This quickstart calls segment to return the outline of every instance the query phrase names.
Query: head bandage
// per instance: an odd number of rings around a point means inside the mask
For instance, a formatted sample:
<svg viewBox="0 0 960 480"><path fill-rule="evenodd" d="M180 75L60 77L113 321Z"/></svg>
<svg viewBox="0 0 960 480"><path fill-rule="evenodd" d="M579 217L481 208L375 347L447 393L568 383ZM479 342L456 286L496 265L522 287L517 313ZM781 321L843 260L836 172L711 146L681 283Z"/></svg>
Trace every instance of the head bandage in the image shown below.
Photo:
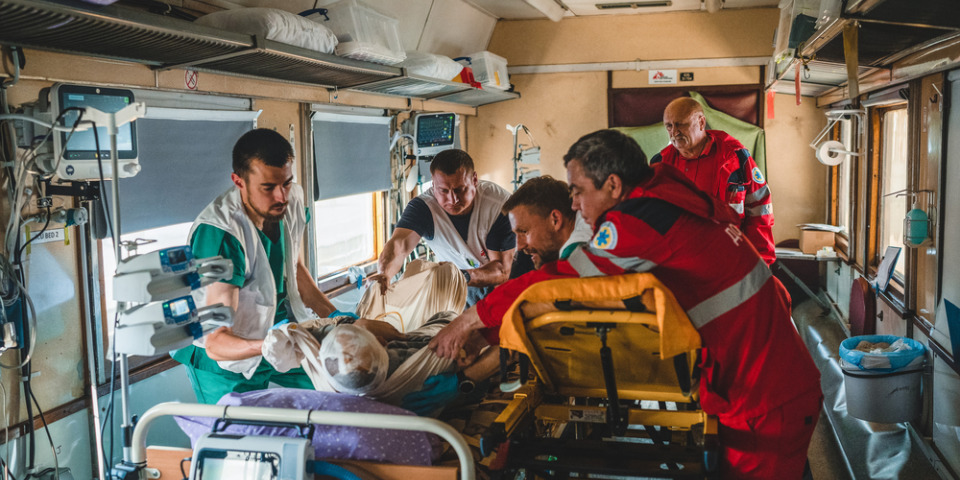
<svg viewBox="0 0 960 480"><path fill-rule="evenodd" d="M350 324L336 326L324 338L321 344L319 354L325 378L336 390L343 393L360 394L370 392L383 383L387 375L389 362L386 350L368 330Z"/></svg>

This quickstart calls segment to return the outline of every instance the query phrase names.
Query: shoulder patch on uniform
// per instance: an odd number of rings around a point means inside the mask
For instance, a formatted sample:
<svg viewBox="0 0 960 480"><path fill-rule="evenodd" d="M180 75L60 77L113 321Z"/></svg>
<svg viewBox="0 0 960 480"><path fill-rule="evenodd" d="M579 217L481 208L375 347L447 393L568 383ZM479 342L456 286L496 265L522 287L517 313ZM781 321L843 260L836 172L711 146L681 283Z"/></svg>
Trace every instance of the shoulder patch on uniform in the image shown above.
<svg viewBox="0 0 960 480"><path fill-rule="evenodd" d="M759 168L755 166L752 171L752 175L753 179L757 184L761 184L761 185L765 183L765 179Z"/></svg>
<svg viewBox="0 0 960 480"><path fill-rule="evenodd" d="M591 242L591 245L596 248L607 250L615 248L617 243L618 237L616 227L613 223L608 221L603 223L598 229Z"/></svg>

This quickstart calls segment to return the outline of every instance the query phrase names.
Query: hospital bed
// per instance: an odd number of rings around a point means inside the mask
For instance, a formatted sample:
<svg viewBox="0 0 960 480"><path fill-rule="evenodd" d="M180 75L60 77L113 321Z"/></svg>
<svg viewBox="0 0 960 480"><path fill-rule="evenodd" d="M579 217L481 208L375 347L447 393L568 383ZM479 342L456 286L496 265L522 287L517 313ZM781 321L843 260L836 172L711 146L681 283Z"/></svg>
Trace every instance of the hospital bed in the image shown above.
<svg viewBox="0 0 960 480"><path fill-rule="evenodd" d="M552 280L533 285L511 306L501 329L501 347L520 353L534 370L535 378L503 388L517 388L511 401L481 438L481 452L485 456L497 451L493 465L538 476L553 477L599 475L665 478L711 478L719 470L717 420L700 410L697 401L697 354L701 338L669 290L648 273L596 278Z"/></svg>
<svg viewBox="0 0 960 480"><path fill-rule="evenodd" d="M461 435L448 425L435 419L413 416L258 407L190 404L171 402L157 405L148 410L139 420L132 434L131 451L131 466L145 467L143 478L178 479L190 468L182 465L193 451L188 449L146 447L146 437L152 422L163 416L185 416L217 418L226 421L242 421L297 425L330 425L353 426L380 429L428 432L437 435L450 444L459 461L459 480L471 480L475 478L475 469L473 457L466 442ZM332 462L341 466L363 479L373 478L386 480L416 477L425 479L450 480L457 478L457 468L442 466L385 465L367 461L345 460ZM287 476L282 474L271 478L301 478Z"/></svg>

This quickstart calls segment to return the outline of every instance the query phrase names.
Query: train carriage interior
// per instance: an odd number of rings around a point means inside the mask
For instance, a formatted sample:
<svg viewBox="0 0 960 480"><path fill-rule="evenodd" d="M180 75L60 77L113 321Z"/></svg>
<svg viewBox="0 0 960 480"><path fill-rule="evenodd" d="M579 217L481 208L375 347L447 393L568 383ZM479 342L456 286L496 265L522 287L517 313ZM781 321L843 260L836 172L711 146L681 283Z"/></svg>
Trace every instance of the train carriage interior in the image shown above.
<svg viewBox="0 0 960 480"><path fill-rule="evenodd" d="M931 0L0 0L0 240L0 333L0 473L3 479L258 479L757 478L908 479L960 479L960 96L960 1ZM597 170L611 150L584 150L586 143L613 140L644 161ZM560 210L542 207L548 193L521 195L547 185L562 185ZM813 379L810 405L777 391ZM766 438L773 416L795 417L812 408L800 428L783 419L774 438ZM617 200L594 212L592 202L608 194ZM800 437L799 454L779 441Z"/></svg>

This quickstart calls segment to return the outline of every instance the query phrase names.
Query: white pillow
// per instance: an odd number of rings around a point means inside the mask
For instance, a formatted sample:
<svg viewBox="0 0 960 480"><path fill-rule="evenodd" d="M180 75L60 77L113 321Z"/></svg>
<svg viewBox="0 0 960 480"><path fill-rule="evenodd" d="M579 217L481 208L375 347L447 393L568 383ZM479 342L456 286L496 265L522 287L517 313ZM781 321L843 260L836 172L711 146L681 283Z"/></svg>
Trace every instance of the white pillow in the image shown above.
<svg viewBox="0 0 960 480"><path fill-rule="evenodd" d="M235 32L253 35L261 35L267 39L324 53L333 53L338 41L333 32L321 24L284 10L268 8L244 8L240 9L225 10L209 14L197 19L196 23Z"/></svg>

